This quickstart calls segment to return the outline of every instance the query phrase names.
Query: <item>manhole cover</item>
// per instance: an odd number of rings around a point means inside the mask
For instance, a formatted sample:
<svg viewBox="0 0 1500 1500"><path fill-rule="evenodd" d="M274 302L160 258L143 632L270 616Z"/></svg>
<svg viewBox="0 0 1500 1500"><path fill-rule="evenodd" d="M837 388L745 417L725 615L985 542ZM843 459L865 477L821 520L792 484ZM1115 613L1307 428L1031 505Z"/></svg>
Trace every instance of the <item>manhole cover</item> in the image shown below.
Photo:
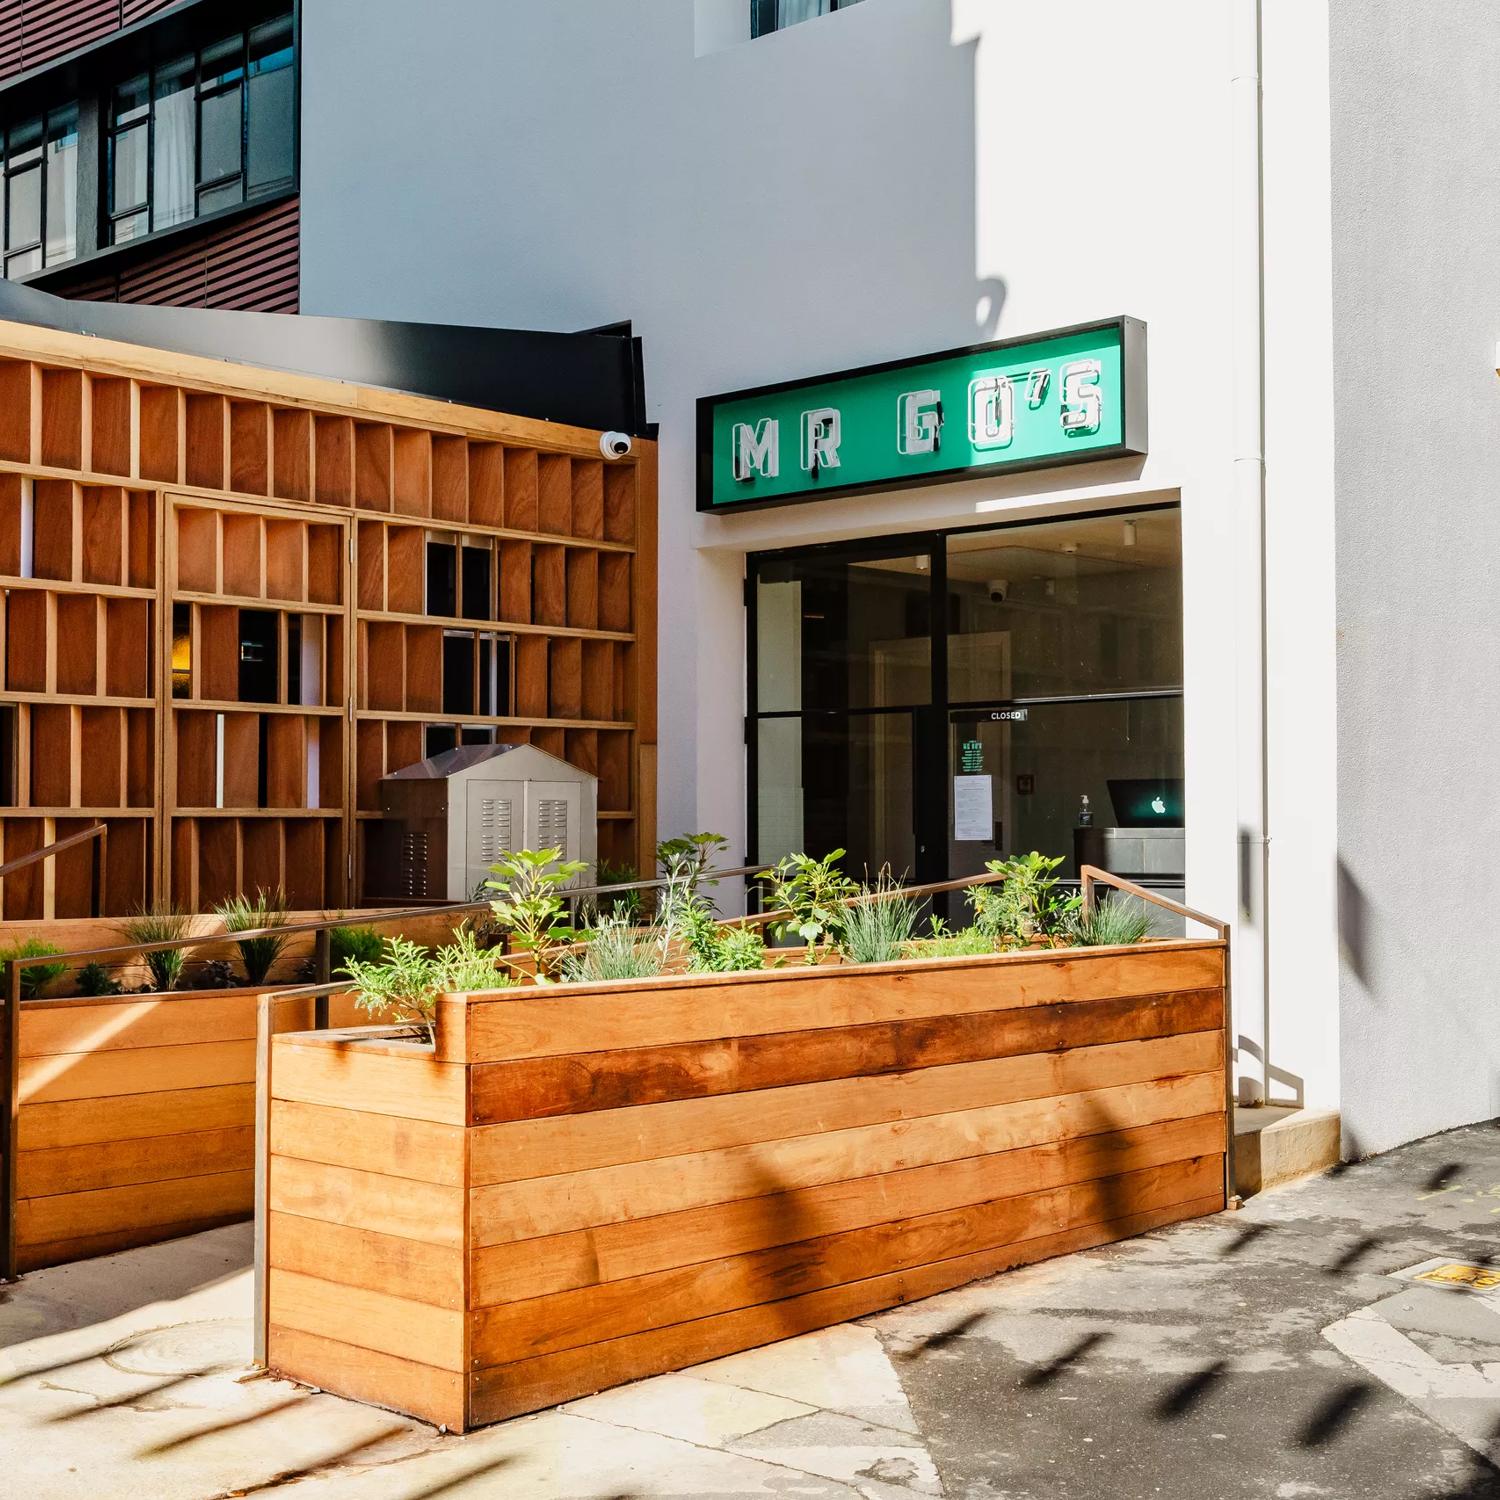
<svg viewBox="0 0 1500 1500"><path fill-rule="evenodd" d="M106 1363L123 1372L146 1375L207 1375L241 1368L248 1363L251 1352L250 1321L241 1319L220 1319L171 1326L132 1336L104 1355Z"/></svg>
<svg viewBox="0 0 1500 1500"><path fill-rule="evenodd" d="M1392 1274L1392 1278L1453 1290L1484 1293L1500 1290L1500 1268L1438 1257Z"/></svg>

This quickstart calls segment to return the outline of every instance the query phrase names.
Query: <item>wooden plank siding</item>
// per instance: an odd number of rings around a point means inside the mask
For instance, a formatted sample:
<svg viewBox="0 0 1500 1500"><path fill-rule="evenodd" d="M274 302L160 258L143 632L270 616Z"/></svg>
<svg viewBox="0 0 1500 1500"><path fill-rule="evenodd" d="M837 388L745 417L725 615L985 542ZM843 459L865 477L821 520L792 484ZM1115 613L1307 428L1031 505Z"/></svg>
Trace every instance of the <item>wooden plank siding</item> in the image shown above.
<svg viewBox="0 0 1500 1500"><path fill-rule="evenodd" d="M1131 1235L1225 1206L1224 944L1170 941L1141 947L560 987L541 993L444 997L436 1049L357 1037L279 1036L271 1046L267 1311L269 1363L285 1375L464 1429L874 1311L1029 1262Z"/></svg>
<svg viewBox="0 0 1500 1500"><path fill-rule="evenodd" d="M243 989L23 1002L20 1023L17 1177L17 1250L24 1271L163 1240L251 1217L253 1201L256 990ZM304 1028L313 1023L313 1002L306 998L284 1002L283 1025ZM330 1019L344 1025L357 1017L348 995L330 998Z"/></svg>

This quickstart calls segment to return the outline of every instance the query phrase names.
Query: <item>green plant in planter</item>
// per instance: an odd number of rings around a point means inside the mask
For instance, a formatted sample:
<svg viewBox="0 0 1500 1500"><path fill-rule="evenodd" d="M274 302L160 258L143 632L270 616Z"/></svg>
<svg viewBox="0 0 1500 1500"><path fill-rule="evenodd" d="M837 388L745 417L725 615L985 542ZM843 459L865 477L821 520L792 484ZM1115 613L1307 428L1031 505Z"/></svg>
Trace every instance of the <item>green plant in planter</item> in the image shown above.
<svg viewBox="0 0 1500 1500"><path fill-rule="evenodd" d="M701 832L681 836L660 842L656 850L657 861L665 872L672 870L675 865L691 871L694 891L713 857L728 848L728 838L713 832Z"/></svg>
<svg viewBox="0 0 1500 1500"><path fill-rule="evenodd" d="M917 906L887 869L881 870L874 887L868 890L869 899L857 902L845 909L843 934L839 941L840 951L848 961L860 964L892 961L901 958L915 930L918 913Z"/></svg>
<svg viewBox="0 0 1500 1500"><path fill-rule="evenodd" d="M509 933L515 945L531 953L536 961L538 983L549 982L544 952L549 946L571 942L578 934L564 919L566 911L562 889L587 867L581 862L563 860L560 847L538 851L522 850L506 855L490 869L493 877L484 883L499 894L489 903L496 922Z"/></svg>
<svg viewBox="0 0 1500 1500"><path fill-rule="evenodd" d="M79 969L74 982L79 995L86 997L103 997L123 994L123 987L104 965L92 962Z"/></svg>
<svg viewBox="0 0 1500 1500"><path fill-rule="evenodd" d="M671 932L660 923L642 934L627 916L616 914L602 917L585 935L586 939L582 947L565 955L561 964L562 977L570 983L655 977L665 972L670 950Z"/></svg>
<svg viewBox="0 0 1500 1500"><path fill-rule="evenodd" d="M717 920L709 903L696 893L688 893L676 906L673 925L675 935L687 951L689 972L738 972L759 970L764 967L765 946L763 937L757 927L722 923Z"/></svg>
<svg viewBox="0 0 1500 1500"><path fill-rule="evenodd" d="M34 999L49 985L61 978L67 967L64 963L26 964L20 969L20 992L23 999ZM54 955L62 951L54 945L32 938L0 948L0 963Z"/></svg>
<svg viewBox="0 0 1500 1500"><path fill-rule="evenodd" d="M932 916L930 920L930 936L912 941L911 948L914 957L977 956L995 953L996 948L995 940L973 925L954 931L950 930L940 917Z"/></svg>
<svg viewBox="0 0 1500 1500"><path fill-rule="evenodd" d="M142 944L178 940L189 936L192 917L173 905L159 904L153 907L143 907L120 923L116 930L130 943ZM182 973L187 950L178 948L148 952L141 957L149 973L151 991L166 992L175 989Z"/></svg>
<svg viewBox="0 0 1500 1500"><path fill-rule="evenodd" d="M252 898L241 894L216 904L213 909L223 922L228 933L247 932L262 929L278 929L286 925L288 905L284 890L258 888ZM248 984L253 987L264 983L289 941L287 934L271 930L261 936L244 939L236 943Z"/></svg>
<svg viewBox="0 0 1500 1500"><path fill-rule="evenodd" d="M589 906L595 916L600 918L618 916L637 923L643 919L650 891L634 890L600 894L590 899ZM595 883L600 886L635 883L640 878L634 866L626 864L617 865L602 859L595 865Z"/></svg>
<svg viewBox="0 0 1500 1500"><path fill-rule="evenodd" d="M480 948L472 930L465 926L456 931L453 942L433 952L401 936L385 940L382 960L348 959L341 971L356 985L355 1004L378 1019L415 1030L430 1042L435 1041L435 1009L438 995L509 988L515 981L500 970L501 955Z"/></svg>
<svg viewBox="0 0 1500 1500"><path fill-rule="evenodd" d="M985 868L1006 878L999 883L969 888L965 893L974 914L974 925L999 944L1018 944L1064 936L1081 902L1080 896L1061 893L1054 871L1063 864L1063 857L1050 858L1035 852L1002 861L988 861Z"/></svg>
<svg viewBox="0 0 1500 1500"><path fill-rule="evenodd" d="M341 926L329 930L330 973L336 975L343 973L346 965L351 959L366 962L378 961L384 949L384 941L378 930L368 926Z"/></svg>
<svg viewBox="0 0 1500 1500"><path fill-rule="evenodd" d="M1132 945L1143 942L1153 931L1151 918L1144 905L1121 895L1112 893L1095 905L1091 913L1080 910L1076 913L1069 933L1080 946Z"/></svg>
<svg viewBox="0 0 1500 1500"><path fill-rule="evenodd" d="M842 902L860 893L860 886L836 867L846 852L839 848L818 861L804 853L791 853L757 877L769 882L768 900L774 910L785 910L791 915L774 926L777 938L798 937L807 945L807 962L815 962L820 944L839 944L845 935L848 909Z"/></svg>

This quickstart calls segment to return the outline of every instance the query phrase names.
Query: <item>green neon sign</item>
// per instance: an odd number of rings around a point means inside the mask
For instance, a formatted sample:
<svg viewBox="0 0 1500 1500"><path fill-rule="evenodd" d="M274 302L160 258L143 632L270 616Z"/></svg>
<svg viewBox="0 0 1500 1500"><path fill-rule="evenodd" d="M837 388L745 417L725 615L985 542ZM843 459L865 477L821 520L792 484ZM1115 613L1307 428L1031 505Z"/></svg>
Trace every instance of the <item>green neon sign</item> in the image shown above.
<svg viewBox="0 0 1500 1500"><path fill-rule="evenodd" d="M1118 319L795 382L700 399L698 406L698 510L722 513L752 507L1128 456L1146 455L1146 325L1133 318Z"/></svg>

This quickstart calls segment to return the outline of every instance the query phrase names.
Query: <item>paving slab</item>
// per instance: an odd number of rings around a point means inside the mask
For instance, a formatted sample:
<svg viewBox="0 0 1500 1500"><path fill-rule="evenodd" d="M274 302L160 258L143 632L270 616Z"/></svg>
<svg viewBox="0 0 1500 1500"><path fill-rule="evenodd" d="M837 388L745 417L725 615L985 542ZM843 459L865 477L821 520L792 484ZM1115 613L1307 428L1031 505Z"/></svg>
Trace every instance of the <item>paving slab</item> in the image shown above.
<svg viewBox="0 0 1500 1500"><path fill-rule="evenodd" d="M261 1375L250 1368L251 1237L247 1225L33 1275L0 1292L0 1496L40 1500L199 1500L284 1494L296 1500L417 1500L797 1497L801 1500L1135 1500L1302 1500L1500 1500L1500 1287L1410 1280L1422 1267L1500 1264L1500 1130L1489 1125L1434 1138L1368 1162L1260 1195L1245 1209L1011 1273L922 1303L622 1388L460 1438L399 1416Z"/></svg>

